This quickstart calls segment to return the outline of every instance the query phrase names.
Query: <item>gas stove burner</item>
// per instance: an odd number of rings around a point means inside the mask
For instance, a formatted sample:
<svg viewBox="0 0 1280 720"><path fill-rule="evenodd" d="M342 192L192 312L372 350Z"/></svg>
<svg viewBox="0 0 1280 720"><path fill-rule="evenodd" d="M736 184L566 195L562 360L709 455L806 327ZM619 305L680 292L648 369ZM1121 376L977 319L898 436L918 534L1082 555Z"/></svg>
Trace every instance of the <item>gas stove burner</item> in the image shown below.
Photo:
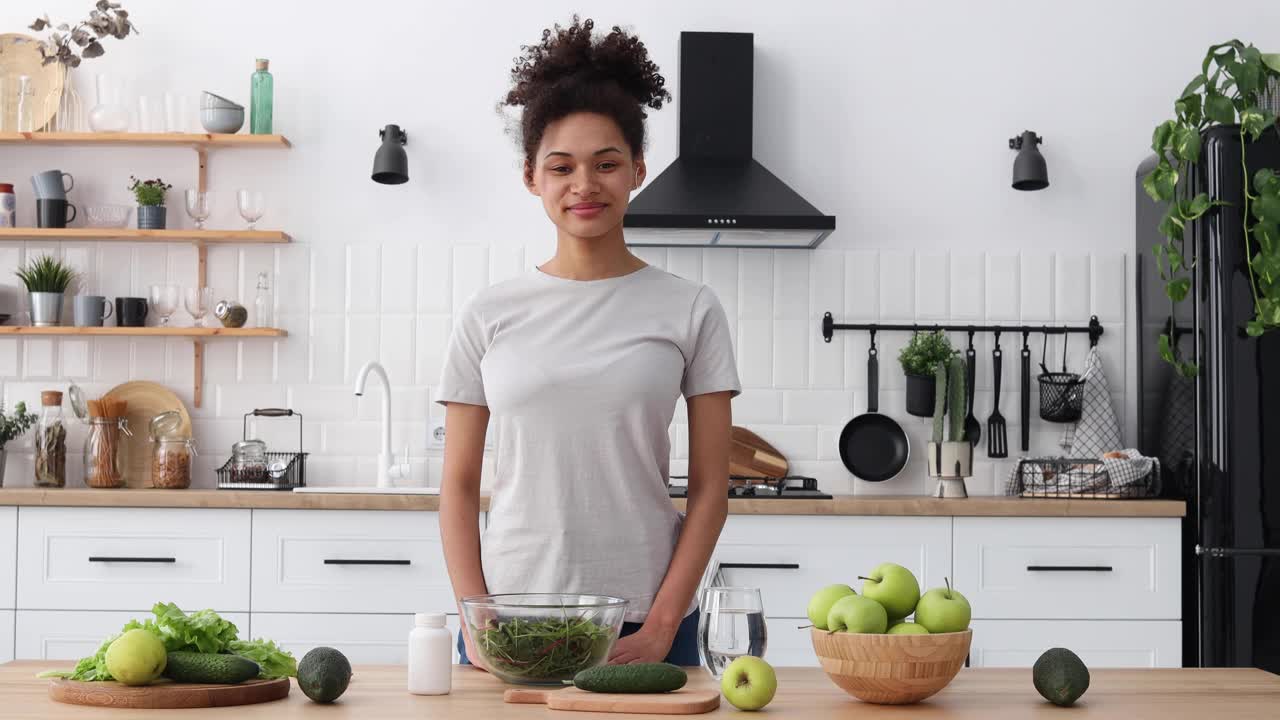
<svg viewBox="0 0 1280 720"><path fill-rule="evenodd" d="M774 478L759 476L730 475L728 492L729 498L772 499L803 498L810 499L831 499L832 496L818 490L816 478L797 475ZM669 489L669 495L674 498L687 498L687 489L686 485L671 485ZM671 480L688 480L687 476L673 476Z"/></svg>

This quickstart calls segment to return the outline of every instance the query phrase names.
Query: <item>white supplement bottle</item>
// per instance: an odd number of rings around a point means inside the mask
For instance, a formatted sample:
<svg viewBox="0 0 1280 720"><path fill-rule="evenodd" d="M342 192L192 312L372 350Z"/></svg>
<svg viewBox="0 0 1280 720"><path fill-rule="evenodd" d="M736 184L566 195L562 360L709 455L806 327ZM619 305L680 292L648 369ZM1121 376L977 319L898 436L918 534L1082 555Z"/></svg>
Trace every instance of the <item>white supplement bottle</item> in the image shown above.
<svg viewBox="0 0 1280 720"><path fill-rule="evenodd" d="M411 694L434 695L448 694L451 688L453 635L445 626L445 613L416 613L415 626L409 636L408 659L408 689Z"/></svg>

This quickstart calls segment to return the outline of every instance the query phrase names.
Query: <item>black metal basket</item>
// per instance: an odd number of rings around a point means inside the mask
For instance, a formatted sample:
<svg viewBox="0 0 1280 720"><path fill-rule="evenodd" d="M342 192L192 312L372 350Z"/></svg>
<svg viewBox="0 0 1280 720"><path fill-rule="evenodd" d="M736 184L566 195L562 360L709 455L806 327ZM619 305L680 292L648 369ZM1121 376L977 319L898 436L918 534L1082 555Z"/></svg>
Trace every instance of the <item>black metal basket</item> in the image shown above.
<svg viewBox="0 0 1280 720"><path fill-rule="evenodd" d="M1157 494L1158 464L1144 475L1126 479L1113 478L1102 460L1066 458L1026 458L1020 460L1006 487L1007 494L1035 498L1118 499L1151 497Z"/></svg>
<svg viewBox="0 0 1280 720"><path fill-rule="evenodd" d="M305 464L307 453L302 451L302 415L290 409L267 408L269 409L256 409L244 415L242 437L247 440L247 421L249 416L266 417L294 417L298 418L299 436L298 452L266 452L267 468L262 474L254 473L251 477L237 476L232 467L234 458L230 459L216 471L218 489L253 490L289 490L305 486Z"/></svg>
<svg viewBox="0 0 1280 720"><path fill-rule="evenodd" d="M1084 381L1080 375L1066 371L1067 341L1068 334L1063 333L1063 372L1051 372L1045 364L1048 334L1046 332L1042 349L1041 367L1043 372L1037 376L1040 400L1039 415L1045 421L1060 423L1069 423L1078 421L1082 415L1084 388Z"/></svg>

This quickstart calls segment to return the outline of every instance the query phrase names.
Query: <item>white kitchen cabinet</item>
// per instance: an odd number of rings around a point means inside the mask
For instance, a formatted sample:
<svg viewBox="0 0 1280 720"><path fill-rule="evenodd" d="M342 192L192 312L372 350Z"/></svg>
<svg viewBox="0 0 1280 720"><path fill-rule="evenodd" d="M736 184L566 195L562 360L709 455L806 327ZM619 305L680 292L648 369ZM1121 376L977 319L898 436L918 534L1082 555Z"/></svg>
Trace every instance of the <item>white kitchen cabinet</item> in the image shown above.
<svg viewBox="0 0 1280 720"><path fill-rule="evenodd" d="M159 600L173 602L187 612L210 607L232 611L249 610L250 510L230 509L22 507L18 517L17 608L21 610L125 610L148 609Z"/></svg>
<svg viewBox="0 0 1280 720"><path fill-rule="evenodd" d="M0 609L11 609L15 607L16 589L17 525L17 507L0 507Z"/></svg>
<svg viewBox="0 0 1280 720"><path fill-rule="evenodd" d="M867 573L884 561L898 563L912 570L925 588L942 585L951 568L951 517L779 516L730 515L715 549L711 569L720 568L719 577L708 578L709 584L760 588L766 617L777 618L804 618L810 595L827 584L844 583L860 589L859 574Z"/></svg>
<svg viewBox="0 0 1280 720"><path fill-rule="evenodd" d="M15 658L14 649L15 612L10 610L0 611L0 663L8 662Z"/></svg>
<svg viewBox="0 0 1280 720"><path fill-rule="evenodd" d="M255 510L253 520L253 612L408 613L423 611L445 611L456 607L443 556L436 512L395 511L349 511Z"/></svg>
<svg viewBox="0 0 1280 720"><path fill-rule="evenodd" d="M338 649L354 664L405 664L407 660L407 641L414 624L413 614L379 615L345 614L306 614L260 613L254 612L252 616L253 635L273 640L290 652L299 660L310 650L321 645ZM447 615L446 626L456 639L452 659L457 663L456 638L459 627L457 614Z"/></svg>
<svg viewBox="0 0 1280 720"><path fill-rule="evenodd" d="M973 634L971 649L971 663L973 667L1031 667L1044 651L1053 647L1070 647L1090 668L1174 668L1182 666L1182 638L1181 623L1177 621L1074 620L976 620L971 623Z"/></svg>
<svg viewBox="0 0 1280 720"><path fill-rule="evenodd" d="M16 655L17 659L76 660L94 654L105 638L119 632L130 619L142 620L155 618L149 611L124 612L116 611L101 612L87 611L49 611L21 610L16 612ZM219 615L237 626L238 638L249 639L249 614L240 612L225 612L218 610Z"/></svg>
<svg viewBox="0 0 1280 720"><path fill-rule="evenodd" d="M1180 520L1160 518L995 518L959 517L955 519L954 583L970 601L975 619L1077 619L1180 620Z"/></svg>
<svg viewBox="0 0 1280 720"><path fill-rule="evenodd" d="M774 667L819 667L819 661L814 651L808 627L800 627L809 624L807 618L767 618L766 622L767 634L767 643L764 658Z"/></svg>

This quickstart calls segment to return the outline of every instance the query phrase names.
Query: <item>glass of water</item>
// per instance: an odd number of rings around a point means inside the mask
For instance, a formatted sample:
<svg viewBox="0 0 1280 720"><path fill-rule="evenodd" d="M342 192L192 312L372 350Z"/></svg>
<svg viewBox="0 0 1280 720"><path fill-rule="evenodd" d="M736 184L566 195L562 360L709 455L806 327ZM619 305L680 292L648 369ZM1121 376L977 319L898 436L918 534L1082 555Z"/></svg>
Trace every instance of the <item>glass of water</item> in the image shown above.
<svg viewBox="0 0 1280 720"><path fill-rule="evenodd" d="M726 666L738 657L745 655L764 657L767 641L767 633L759 588L731 587L708 587L703 592L700 602L700 616L698 634L699 651L703 664L716 679L720 679Z"/></svg>

